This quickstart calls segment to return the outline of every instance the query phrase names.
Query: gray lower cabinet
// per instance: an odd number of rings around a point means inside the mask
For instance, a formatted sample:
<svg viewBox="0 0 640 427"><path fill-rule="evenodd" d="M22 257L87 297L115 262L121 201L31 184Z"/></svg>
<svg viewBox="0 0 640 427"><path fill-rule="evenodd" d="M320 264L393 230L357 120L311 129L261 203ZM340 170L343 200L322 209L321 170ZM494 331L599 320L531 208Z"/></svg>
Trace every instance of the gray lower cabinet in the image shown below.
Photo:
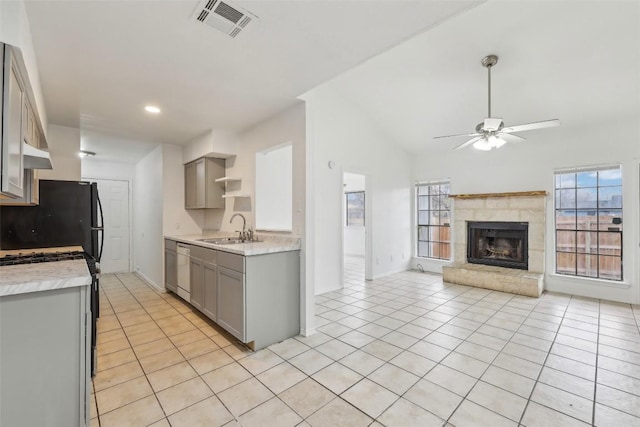
<svg viewBox="0 0 640 427"><path fill-rule="evenodd" d="M190 259L190 285L191 289L190 294L190 304L199 310L202 310L204 295L204 282L203 265L202 260L192 257Z"/></svg>
<svg viewBox="0 0 640 427"><path fill-rule="evenodd" d="M177 252L169 250L165 250L165 288L174 292L177 292Z"/></svg>
<svg viewBox="0 0 640 427"><path fill-rule="evenodd" d="M55 426L89 426L90 348L90 331L91 319L89 286L83 286L0 297L0 408L0 425L10 427Z"/></svg>
<svg viewBox="0 0 640 427"><path fill-rule="evenodd" d="M300 322L300 257L299 250L258 255L244 256L220 250L209 249L198 245L188 245L190 249L190 304L196 308L239 340L256 350L299 334ZM176 261L171 249L177 242L166 239L165 244L165 288L176 291L167 285L177 275L173 272Z"/></svg>
<svg viewBox="0 0 640 427"><path fill-rule="evenodd" d="M165 288L177 294L177 260L176 243L177 242L165 239L165 244Z"/></svg>
<svg viewBox="0 0 640 427"><path fill-rule="evenodd" d="M244 274L219 265L218 268L218 310L217 323L241 341L246 343L245 330L245 285Z"/></svg>
<svg viewBox="0 0 640 427"><path fill-rule="evenodd" d="M218 324L240 340L256 350L299 334L300 328L300 261L299 250L243 257L239 255L219 251L218 260Z"/></svg>
<svg viewBox="0 0 640 427"><path fill-rule="evenodd" d="M216 266L218 251L194 245L190 245L190 282L191 290L190 301L193 306L202 312L212 320L216 321L216 315L217 309L216 305L217 299L217 266Z"/></svg>
<svg viewBox="0 0 640 427"><path fill-rule="evenodd" d="M217 321L217 303L218 299L217 274L217 267L215 264L203 261L204 291L203 301L201 311L213 321Z"/></svg>

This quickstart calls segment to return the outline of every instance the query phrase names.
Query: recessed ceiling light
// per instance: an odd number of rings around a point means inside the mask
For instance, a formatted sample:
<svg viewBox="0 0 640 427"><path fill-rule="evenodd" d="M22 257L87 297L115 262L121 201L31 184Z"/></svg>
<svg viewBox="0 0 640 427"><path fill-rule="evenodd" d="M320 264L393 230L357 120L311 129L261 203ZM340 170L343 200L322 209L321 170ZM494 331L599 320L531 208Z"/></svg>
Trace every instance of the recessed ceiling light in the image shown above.
<svg viewBox="0 0 640 427"><path fill-rule="evenodd" d="M146 107L145 105L145 111L149 112L150 113L157 114L161 112L160 108L151 105L147 105Z"/></svg>
<svg viewBox="0 0 640 427"><path fill-rule="evenodd" d="M80 150L78 154L80 158L95 156L96 154L97 153L85 150Z"/></svg>

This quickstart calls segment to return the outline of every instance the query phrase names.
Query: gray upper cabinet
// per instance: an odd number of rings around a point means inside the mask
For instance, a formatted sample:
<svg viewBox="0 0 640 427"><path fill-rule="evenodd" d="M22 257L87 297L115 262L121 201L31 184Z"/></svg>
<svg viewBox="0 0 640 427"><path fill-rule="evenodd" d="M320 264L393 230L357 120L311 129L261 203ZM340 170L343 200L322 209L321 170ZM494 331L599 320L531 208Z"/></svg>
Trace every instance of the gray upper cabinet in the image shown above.
<svg viewBox="0 0 640 427"><path fill-rule="evenodd" d="M22 122L23 106L25 99L25 86L19 71L17 61L13 49L2 44L4 62L3 95L2 122L1 179L1 191L3 196L14 197L23 197L23 173L22 132L23 126Z"/></svg>
<svg viewBox="0 0 640 427"><path fill-rule="evenodd" d="M185 209L192 209L217 208L225 208L223 196L224 192L223 186L214 181L225 176L225 160L221 159L204 157L189 163L185 164Z"/></svg>
<svg viewBox="0 0 640 427"><path fill-rule="evenodd" d="M32 89L28 77L24 62L19 49L0 42L0 56L3 61L3 76L0 80L0 93L2 97L0 117L1 130L0 147L0 205L29 205L38 204L38 171L34 167L45 167L40 165L35 165L25 157L25 143L38 149L48 147L37 111Z"/></svg>

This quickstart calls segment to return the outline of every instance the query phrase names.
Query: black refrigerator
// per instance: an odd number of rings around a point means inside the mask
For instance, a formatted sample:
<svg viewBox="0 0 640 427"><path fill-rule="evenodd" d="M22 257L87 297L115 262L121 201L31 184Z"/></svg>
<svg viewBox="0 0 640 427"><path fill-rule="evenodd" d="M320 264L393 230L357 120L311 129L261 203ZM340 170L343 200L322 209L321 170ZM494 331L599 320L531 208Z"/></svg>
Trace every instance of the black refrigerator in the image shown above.
<svg viewBox="0 0 640 427"><path fill-rule="evenodd" d="M86 253L96 261L100 261L103 244L103 216L96 183L80 181L39 180L39 206L1 206L0 211L0 249L24 249L81 245Z"/></svg>

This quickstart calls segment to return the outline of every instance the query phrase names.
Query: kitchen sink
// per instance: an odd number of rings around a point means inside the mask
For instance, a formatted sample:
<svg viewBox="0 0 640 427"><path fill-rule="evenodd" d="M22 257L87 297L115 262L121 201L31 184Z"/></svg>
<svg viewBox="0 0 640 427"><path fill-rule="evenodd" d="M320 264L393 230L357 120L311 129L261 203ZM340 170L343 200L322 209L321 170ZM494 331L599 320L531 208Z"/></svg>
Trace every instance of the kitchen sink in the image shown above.
<svg viewBox="0 0 640 427"><path fill-rule="evenodd" d="M255 240L251 241L237 239L227 238L210 238L206 239L197 239L197 241L201 241L201 242L214 244L221 245L226 245L246 243L252 243L259 242L259 240Z"/></svg>

